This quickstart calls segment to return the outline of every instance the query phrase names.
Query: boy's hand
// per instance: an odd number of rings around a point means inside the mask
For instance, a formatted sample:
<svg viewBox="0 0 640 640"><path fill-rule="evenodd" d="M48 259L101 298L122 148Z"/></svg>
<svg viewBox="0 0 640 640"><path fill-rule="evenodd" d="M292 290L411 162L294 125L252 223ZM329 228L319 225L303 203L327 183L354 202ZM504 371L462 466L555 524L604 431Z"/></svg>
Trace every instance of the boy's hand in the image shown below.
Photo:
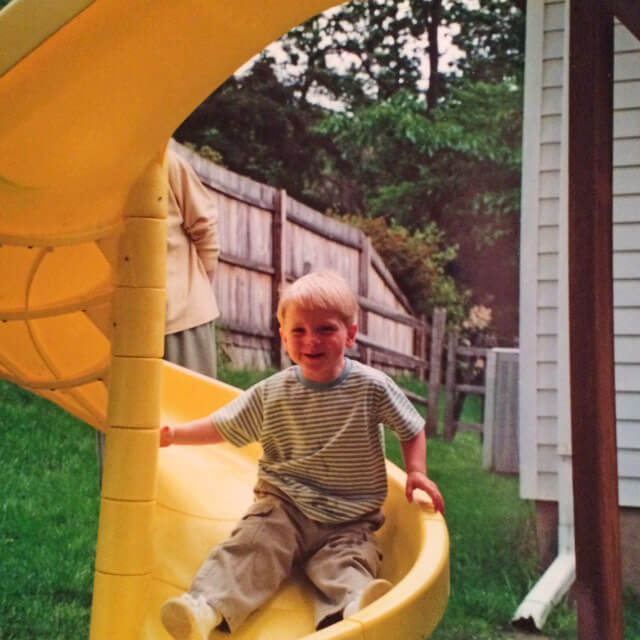
<svg viewBox="0 0 640 640"><path fill-rule="evenodd" d="M160 428L160 447L167 447L173 444L174 438L174 429L170 426L166 425Z"/></svg>
<svg viewBox="0 0 640 640"><path fill-rule="evenodd" d="M418 471L408 472L405 488L407 500L413 502L413 492L416 488L424 491L430 496L435 510L444 516L444 500L435 482L431 480L424 474Z"/></svg>

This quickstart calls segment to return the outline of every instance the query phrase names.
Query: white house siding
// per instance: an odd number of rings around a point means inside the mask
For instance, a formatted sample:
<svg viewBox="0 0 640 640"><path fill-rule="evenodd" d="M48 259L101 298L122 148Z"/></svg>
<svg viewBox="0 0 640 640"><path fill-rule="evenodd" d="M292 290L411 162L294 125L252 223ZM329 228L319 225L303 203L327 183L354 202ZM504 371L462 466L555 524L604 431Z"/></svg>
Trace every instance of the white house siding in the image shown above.
<svg viewBox="0 0 640 640"><path fill-rule="evenodd" d="M524 118L521 272L521 387L520 391L521 449L521 496L528 499L556 500L559 453L569 453L570 445L566 425L569 418L567 311L567 262L566 123L567 97L564 89L567 71L565 62L568 43L565 37L566 7L563 1L530 0L528 12ZM614 105L614 306L616 400L620 505L640 507L640 43L622 24L615 25Z"/></svg>

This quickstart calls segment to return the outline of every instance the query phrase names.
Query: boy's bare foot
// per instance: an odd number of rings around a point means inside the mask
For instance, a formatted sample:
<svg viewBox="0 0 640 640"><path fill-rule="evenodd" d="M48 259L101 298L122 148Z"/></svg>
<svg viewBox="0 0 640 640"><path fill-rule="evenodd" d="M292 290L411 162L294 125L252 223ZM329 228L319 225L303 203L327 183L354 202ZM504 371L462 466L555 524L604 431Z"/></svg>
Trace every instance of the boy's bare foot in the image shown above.
<svg viewBox="0 0 640 640"><path fill-rule="evenodd" d="M203 596L194 596L189 593L185 593L180 596L166 600L161 609L161 620L165 628L175 640L189 640L193 637L203 640L208 640L210 632L222 622L222 616L207 603Z"/></svg>

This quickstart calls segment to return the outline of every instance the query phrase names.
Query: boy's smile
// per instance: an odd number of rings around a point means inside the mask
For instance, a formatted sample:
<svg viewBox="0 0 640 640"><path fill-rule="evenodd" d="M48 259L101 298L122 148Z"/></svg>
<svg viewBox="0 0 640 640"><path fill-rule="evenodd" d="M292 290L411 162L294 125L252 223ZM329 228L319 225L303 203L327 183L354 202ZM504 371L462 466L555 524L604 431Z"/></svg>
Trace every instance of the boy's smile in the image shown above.
<svg viewBox="0 0 640 640"><path fill-rule="evenodd" d="M356 323L348 326L340 315L333 311L300 308L296 305L292 305L287 310L284 322L284 326L280 327L280 335L291 360L301 367L302 375L308 380L315 382L329 382L339 376L345 365L344 350L354 345L357 328Z"/></svg>

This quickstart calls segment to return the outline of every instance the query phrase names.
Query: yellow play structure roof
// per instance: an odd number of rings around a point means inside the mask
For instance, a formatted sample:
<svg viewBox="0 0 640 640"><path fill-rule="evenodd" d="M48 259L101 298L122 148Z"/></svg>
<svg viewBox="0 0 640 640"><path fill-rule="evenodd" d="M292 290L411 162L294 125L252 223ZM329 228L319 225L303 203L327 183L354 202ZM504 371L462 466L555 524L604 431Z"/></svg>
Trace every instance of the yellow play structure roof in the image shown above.
<svg viewBox="0 0 640 640"><path fill-rule="evenodd" d="M155 0L13 0L0 14L0 376L47 398L108 435L101 503L90 638L95 639L168 638L158 621L161 601L184 590L211 546L227 534L250 501L259 447L234 450L228 445L158 449L158 427L166 421L191 419L219 407L237 394L236 389L163 362L166 191L165 148L174 129L215 88L258 51L292 27L332 4L326 0ZM403 497L403 472L389 464L390 494L385 507L388 522L381 531L386 557L383 574L397 585L387 595L352 617L315 634L304 583L293 578L267 606L253 615L236 636L243 640L287 640L297 638L357 640L417 639L427 636L441 619L448 597L448 537L445 522L425 498L410 506Z"/></svg>

